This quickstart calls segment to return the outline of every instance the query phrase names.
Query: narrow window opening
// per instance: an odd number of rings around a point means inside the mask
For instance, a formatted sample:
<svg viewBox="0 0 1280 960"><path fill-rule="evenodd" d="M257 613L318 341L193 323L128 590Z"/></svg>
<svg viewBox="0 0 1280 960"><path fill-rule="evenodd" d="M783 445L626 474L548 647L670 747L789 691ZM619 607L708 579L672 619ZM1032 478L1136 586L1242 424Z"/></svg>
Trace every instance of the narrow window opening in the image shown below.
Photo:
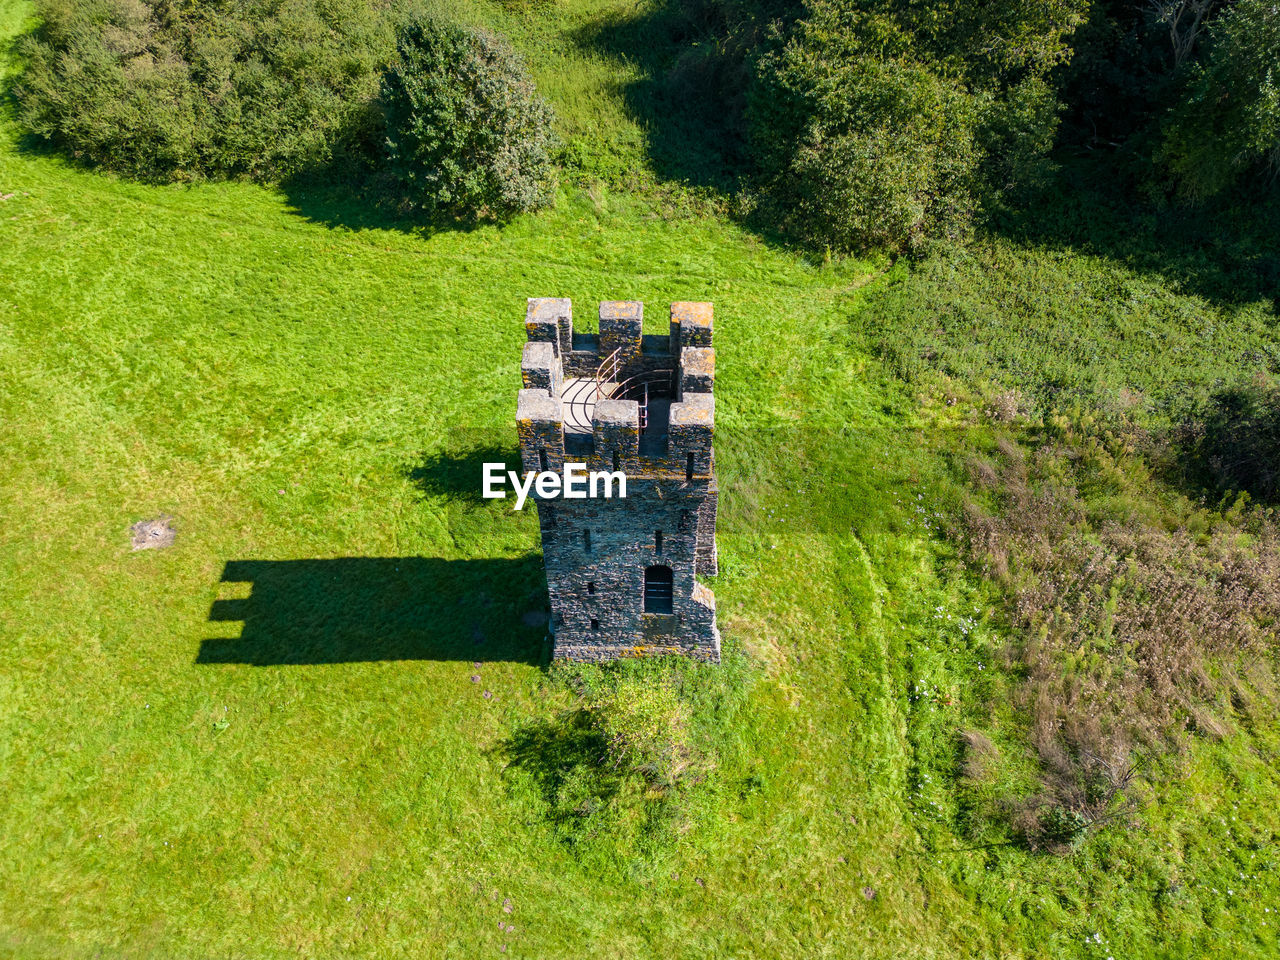
<svg viewBox="0 0 1280 960"><path fill-rule="evenodd" d="M673 613L673 573L670 567L660 565L647 567L644 576L643 609L645 613L669 615Z"/></svg>
<svg viewBox="0 0 1280 960"><path fill-rule="evenodd" d="M547 453L545 448L540 447L538 450L540 469L543 472L547 472L549 469Z"/></svg>
<svg viewBox="0 0 1280 960"><path fill-rule="evenodd" d="M654 535L655 539L655 552L658 556L662 554L663 546L663 534L661 530L657 530Z"/></svg>
<svg viewBox="0 0 1280 960"><path fill-rule="evenodd" d="M616 472L620 471L620 454L616 451L614 451L612 457L612 463L613 471Z"/></svg>
<svg viewBox="0 0 1280 960"><path fill-rule="evenodd" d="M596 591L595 585L594 581L589 581L587 585L587 591L589 595L594 595Z"/></svg>
<svg viewBox="0 0 1280 960"><path fill-rule="evenodd" d="M587 553L592 552L592 546L591 533L589 529L583 529L583 538L584 548Z"/></svg>
<svg viewBox="0 0 1280 960"><path fill-rule="evenodd" d="M595 631L599 629L599 620L593 617L590 621L591 630Z"/></svg>
<svg viewBox="0 0 1280 960"><path fill-rule="evenodd" d="M691 452L687 454L686 465L686 482L691 481L693 477L694 469L694 453Z"/></svg>

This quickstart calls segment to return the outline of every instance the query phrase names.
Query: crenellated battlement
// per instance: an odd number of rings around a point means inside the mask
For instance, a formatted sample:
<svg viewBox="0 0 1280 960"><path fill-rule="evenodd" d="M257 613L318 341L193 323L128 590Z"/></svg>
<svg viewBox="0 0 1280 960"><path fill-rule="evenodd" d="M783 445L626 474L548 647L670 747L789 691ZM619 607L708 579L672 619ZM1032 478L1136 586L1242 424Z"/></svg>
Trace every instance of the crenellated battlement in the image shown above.
<svg viewBox="0 0 1280 960"><path fill-rule="evenodd" d="M599 304L599 334L577 334L572 329L572 305L568 299L531 298L528 302L522 376L517 415L523 463L525 470L560 469L566 458L588 462L591 469L622 469L630 476L691 482L711 478L713 463L715 353L713 343L713 316L711 303L678 302L672 304L668 335L645 335L642 302L612 301Z"/></svg>

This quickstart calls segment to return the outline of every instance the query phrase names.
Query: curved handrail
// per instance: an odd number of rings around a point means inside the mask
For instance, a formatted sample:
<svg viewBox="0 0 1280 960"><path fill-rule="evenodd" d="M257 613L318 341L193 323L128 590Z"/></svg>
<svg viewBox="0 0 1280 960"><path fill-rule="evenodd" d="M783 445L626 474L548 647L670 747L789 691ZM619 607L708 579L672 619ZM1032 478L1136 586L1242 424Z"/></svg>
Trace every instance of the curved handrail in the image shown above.
<svg viewBox="0 0 1280 960"><path fill-rule="evenodd" d="M615 385L607 394L608 398L624 398L629 391L641 386L648 387L657 384L666 384L669 392L674 395L674 386L673 382L674 371L669 369L645 371Z"/></svg>
<svg viewBox="0 0 1280 960"><path fill-rule="evenodd" d="M562 399L565 404L565 423L567 427L577 431L585 430L590 433L592 419L591 414L598 392L598 384L593 387L589 381L580 380L572 387L563 392Z"/></svg>
<svg viewBox="0 0 1280 960"><path fill-rule="evenodd" d="M607 357L602 360L596 371L596 390L595 401L601 400L601 386L617 375L621 360L621 346L613 350ZM606 399L612 394L605 394Z"/></svg>

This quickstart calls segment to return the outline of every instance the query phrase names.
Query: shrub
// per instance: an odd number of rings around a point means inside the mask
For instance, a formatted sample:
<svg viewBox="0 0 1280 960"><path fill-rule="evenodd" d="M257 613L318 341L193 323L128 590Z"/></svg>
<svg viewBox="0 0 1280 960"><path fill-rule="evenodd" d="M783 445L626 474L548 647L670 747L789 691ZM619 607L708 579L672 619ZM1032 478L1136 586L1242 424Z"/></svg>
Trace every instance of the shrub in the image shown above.
<svg viewBox="0 0 1280 960"><path fill-rule="evenodd" d="M513 790L532 788L557 838L575 849L577 856L626 863L628 871L660 862L674 840L704 820L714 808L711 772L716 765L713 726L725 696L736 696L718 669L698 675L685 664L622 663L599 667L569 665L557 670L574 690L571 706L552 717L520 727L498 750L507 762Z"/></svg>
<svg viewBox="0 0 1280 960"><path fill-rule="evenodd" d="M698 754L693 748L688 707L679 697L672 683L659 679L651 680L644 676L622 676L591 697L588 708L606 744L611 765L618 770L640 774L651 788L659 792L669 791L699 771Z"/></svg>
<svg viewBox="0 0 1280 960"><path fill-rule="evenodd" d="M373 0L184 0L39 0L40 27L20 43L25 70L15 89L21 122L27 130L90 162L141 179L164 180L245 175L260 179L276 179L344 153L356 155L375 138L377 116L373 106L380 69L392 52L391 26Z"/></svg>
<svg viewBox="0 0 1280 960"><path fill-rule="evenodd" d="M791 232L846 251L873 247L912 248L929 235L959 236L965 231L971 212L970 180L973 172L971 117L964 99L923 68L908 62L863 60L833 65L833 76L820 78L816 84L825 95L807 111L811 117L797 138L795 150L776 172L773 195L787 213L782 220ZM782 67L788 73L796 64Z"/></svg>
<svg viewBox="0 0 1280 960"><path fill-rule="evenodd" d="M907 56L883 55L862 41L863 33L820 15L802 25L785 47L761 61L762 82L751 102L751 146L762 165L780 223L789 234L806 241L843 250L859 250L872 247L909 248L930 234L954 235L963 231L970 214L973 112L962 92Z"/></svg>
<svg viewBox="0 0 1280 960"><path fill-rule="evenodd" d="M397 35L398 60L387 72L381 85L388 123L388 145L392 166L412 202L427 210L453 216L501 218L548 204L554 189L552 113L537 95L521 59L502 41L488 32L463 28L428 19L415 19L402 26Z"/></svg>

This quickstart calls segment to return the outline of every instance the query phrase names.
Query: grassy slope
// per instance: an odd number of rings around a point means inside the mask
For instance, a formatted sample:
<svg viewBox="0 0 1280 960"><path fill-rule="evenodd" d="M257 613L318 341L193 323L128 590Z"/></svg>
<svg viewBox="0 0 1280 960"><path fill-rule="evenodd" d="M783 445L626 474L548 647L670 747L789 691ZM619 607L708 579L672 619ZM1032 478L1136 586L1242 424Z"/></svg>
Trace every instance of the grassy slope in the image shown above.
<svg viewBox="0 0 1280 960"><path fill-rule="evenodd" d="M1275 852L1274 734L1196 746L1177 785L1150 810L1148 833L1101 837L1068 861L970 844L956 832L953 731L1003 695L984 598L958 577L938 578L948 552L925 521L947 493L935 420L867 354L849 346L849 317L879 295L865 264L814 268L714 219L663 220L645 198L565 192L557 210L498 229L424 236L399 228L342 230L365 214L334 201L232 184L169 190L125 184L16 149L6 124L1 169L0 252L0 443L0 636L0 949L21 956L453 956L608 957L1024 956L1267 955L1278 881L1252 865ZM504 771L500 747L516 728L553 712L559 694L536 666L540 634L519 619L539 604L535 523L467 499L447 458L508 446L526 295L572 295L582 317L599 298L715 299L719 318L723 577L715 584L729 645L756 677L726 769L722 808L653 865L615 855L607 840L572 854L551 839L535 789ZM604 62L547 87L567 115L608 114L609 135L628 130ZM181 539L171 551L129 553L128 524L164 511L175 516ZM333 564L263 566L259 583L220 582L227 562L333 559ZM533 50L573 51L548 14L521 33ZM203 660L288 657L294 642L313 663L254 665ZM27 5L5 0L5 34L17 29ZM634 126L617 141L633 153L645 140ZM248 626L210 616L248 610ZM299 214L323 204L327 225Z"/></svg>

